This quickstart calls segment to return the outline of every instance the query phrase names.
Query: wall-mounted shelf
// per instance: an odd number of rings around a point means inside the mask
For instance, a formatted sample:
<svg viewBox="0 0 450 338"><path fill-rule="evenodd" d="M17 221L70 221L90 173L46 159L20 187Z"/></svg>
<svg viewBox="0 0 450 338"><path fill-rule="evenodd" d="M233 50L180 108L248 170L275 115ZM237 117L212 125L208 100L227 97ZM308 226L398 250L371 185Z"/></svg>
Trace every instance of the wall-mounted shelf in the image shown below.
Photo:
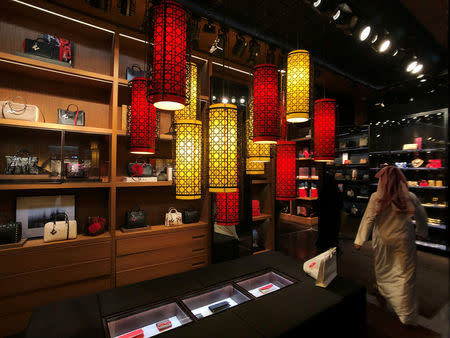
<svg viewBox="0 0 450 338"><path fill-rule="evenodd" d="M433 228L444 230L446 230L447 229L447 225L445 224L427 223L428 227ZM414 224L417 222L413 220L412 223Z"/></svg>
<svg viewBox="0 0 450 338"><path fill-rule="evenodd" d="M302 138L298 138L290 140L290 141L297 142L303 142L310 141L314 140L310 137L304 137Z"/></svg>
<svg viewBox="0 0 450 338"><path fill-rule="evenodd" d="M315 198L311 197L298 197L295 199L299 200L303 200L312 201L318 200L318 197L313 197Z"/></svg>
<svg viewBox="0 0 450 338"><path fill-rule="evenodd" d="M432 168L420 167L418 168L398 168L401 169L403 171L444 171L448 168L444 167L438 168ZM374 171L378 171L382 169L383 168L370 168L370 170Z"/></svg>
<svg viewBox="0 0 450 338"><path fill-rule="evenodd" d="M302 225L311 226L318 224L318 217L305 217L294 215L282 213L280 213L280 220L283 221Z"/></svg>
<svg viewBox="0 0 450 338"><path fill-rule="evenodd" d="M197 222L199 223L184 224L177 226L171 226L171 227L163 225L152 225L147 229L142 231L130 232L122 232L120 229L116 230L116 238L120 239L125 238L141 237L142 236L156 234L164 233L168 233L187 230L188 229L203 228L209 224L205 222Z"/></svg>
<svg viewBox="0 0 450 338"><path fill-rule="evenodd" d="M272 217L270 214L261 214L258 216L254 216L252 217L252 221L259 221L268 219Z"/></svg>
<svg viewBox="0 0 450 338"><path fill-rule="evenodd" d="M158 187L171 186L173 185L173 181L158 181L156 182L115 182L116 187L120 188L131 187Z"/></svg>
<svg viewBox="0 0 450 338"><path fill-rule="evenodd" d="M432 205L422 204L423 207L427 208L442 209L447 209L447 206Z"/></svg>
<svg viewBox="0 0 450 338"><path fill-rule="evenodd" d="M305 178L301 178L298 176L297 175L296 180L297 180L301 181L308 180L316 181L320 179L317 177L312 178L312 177Z"/></svg>
<svg viewBox="0 0 450 338"><path fill-rule="evenodd" d="M438 187L434 186L408 186L409 189L415 189L432 190L443 190L447 189L447 186ZM378 186L378 184L376 183L372 183L371 186Z"/></svg>
<svg viewBox="0 0 450 338"><path fill-rule="evenodd" d="M360 152L368 151L368 147L355 147L353 148L336 149L335 148L335 152L340 153L349 152L353 152L362 151Z"/></svg>
<svg viewBox="0 0 450 338"><path fill-rule="evenodd" d="M297 161L314 161L314 158L296 158Z"/></svg>
<svg viewBox="0 0 450 338"><path fill-rule="evenodd" d="M443 152L447 149L444 148L430 148L426 149L420 149L406 150L402 150L382 151L378 151L368 153L371 155L380 155L399 154L406 154L415 153L417 152L422 153Z"/></svg>
<svg viewBox="0 0 450 338"><path fill-rule="evenodd" d="M257 179L252 179L252 184L270 184L271 182L270 180L266 179L261 180Z"/></svg>
<svg viewBox="0 0 450 338"><path fill-rule="evenodd" d="M111 187L111 183L95 182L64 182L62 183L31 183L23 184L25 183L11 184L0 184L0 190L25 190L52 189L79 189L102 188L107 188Z"/></svg>
<svg viewBox="0 0 450 338"><path fill-rule="evenodd" d="M438 250L443 251L448 251L448 249L446 245L435 243L428 242L416 240L416 245L421 246Z"/></svg>

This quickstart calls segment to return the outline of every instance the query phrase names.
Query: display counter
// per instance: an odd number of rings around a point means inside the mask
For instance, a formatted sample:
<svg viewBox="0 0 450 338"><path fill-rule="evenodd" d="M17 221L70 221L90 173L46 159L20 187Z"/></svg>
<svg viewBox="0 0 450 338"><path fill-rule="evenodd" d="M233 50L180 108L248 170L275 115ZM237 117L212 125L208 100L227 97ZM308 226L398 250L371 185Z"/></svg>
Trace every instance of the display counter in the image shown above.
<svg viewBox="0 0 450 338"><path fill-rule="evenodd" d="M315 287L313 279L303 272L301 262L277 252L268 252L214 265L180 274L143 282L106 291L97 294L71 299L41 307L34 311L26 332L26 337L148 337L161 334L165 337L274 337L298 334L306 337L310 335L321 336L339 333L354 337L362 337L365 326L365 288L351 281L338 277L326 289Z"/></svg>

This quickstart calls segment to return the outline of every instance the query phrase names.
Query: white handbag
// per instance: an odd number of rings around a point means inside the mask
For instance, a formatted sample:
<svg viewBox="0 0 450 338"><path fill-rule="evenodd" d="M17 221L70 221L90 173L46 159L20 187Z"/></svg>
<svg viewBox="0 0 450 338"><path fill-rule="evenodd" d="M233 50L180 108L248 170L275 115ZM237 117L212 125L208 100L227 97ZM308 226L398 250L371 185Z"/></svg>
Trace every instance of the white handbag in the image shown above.
<svg viewBox="0 0 450 338"><path fill-rule="evenodd" d="M32 121L36 122L39 121L39 110L37 106L27 104L26 101L23 103L19 103L11 101L0 101L0 107L2 114L0 115L4 118L9 119L23 120ZM15 98L20 98L19 96Z"/></svg>
<svg viewBox="0 0 450 338"><path fill-rule="evenodd" d="M65 221L54 221L46 223L44 227L44 242L62 241L63 240L75 239L77 236L77 224L76 220L71 220L69 221L67 217Z"/></svg>
<svg viewBox="0 0 450 338"><path fill-rule="evenodd" d="M309 260L304 263L303 268L305 272L316 280L316 286L327 287L331 282L337 275L337 267L336 250L336 246L319 255Z"/></svg>
<svg viewBox="0 0 450 338"><path fill-rule="evenodd" d="M169 226L180 225L182 224L182 214L179 212L174 208L170 208L168 212L165 216L165 226Z"/></svg>

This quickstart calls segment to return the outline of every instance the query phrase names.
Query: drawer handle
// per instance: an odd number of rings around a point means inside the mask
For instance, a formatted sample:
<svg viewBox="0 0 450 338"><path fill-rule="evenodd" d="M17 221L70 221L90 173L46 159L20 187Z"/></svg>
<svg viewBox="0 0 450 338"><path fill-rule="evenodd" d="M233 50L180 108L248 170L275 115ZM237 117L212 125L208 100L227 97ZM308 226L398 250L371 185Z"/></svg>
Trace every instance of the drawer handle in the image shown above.
<svg viewBox="0 0 450 338"><path fill-rule="evenodd" d="M202 262L194 263L192 263L192 265L193 267L205 264L205 263L203 260Z"/></svg>
<svg viewBox="0 0 450 338"><path fill-rule="evenodd" d="M203 235L192 236L192 239L197 239L205 237L204 233Z"/></svg>
<svg viewBox="0 0 450 338"><path fill-rule="evenodd" d="M203 251L206 249L204 248L198 248L196 249L192 249L192 252L196 252Z"/></svg>

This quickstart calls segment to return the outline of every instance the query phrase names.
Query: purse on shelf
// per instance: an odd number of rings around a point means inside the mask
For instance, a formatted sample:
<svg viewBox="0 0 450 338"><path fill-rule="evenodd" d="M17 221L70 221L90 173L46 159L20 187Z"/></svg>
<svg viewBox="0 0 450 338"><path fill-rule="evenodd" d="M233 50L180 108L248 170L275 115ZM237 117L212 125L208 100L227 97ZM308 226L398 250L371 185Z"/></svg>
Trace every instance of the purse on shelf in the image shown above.
<svg viewBox="0 0 450 338"><path fill-rule="evenodd" d="M260 201L258 200L252 200L252 215L253 217L258 216L260 216Z"/></svg>
<svg viewBox="0 0 450 338"><path fill-rule="evenodd" d="M146 219L146 212L140 209L133 210L135 209L131 209L131 210L126 212L126 223L124 227L127 229L131 229L136 228L145 227L147 226Z"/></svg>
<svg viewBox="0 0 450 338"><path fill-rule="evenodd" d="M35 175L39 173L38 162L38 157L34 156L31 156L29 152L25 150L19 150L15 155L9 156L5 156L6 162L5 174L10 175L24 175L28 174Z"/></svg>
<svg viewBox="0 0 450 338"><path fill-rule="evenodd" d="M197 210L189 209L188 210L184 210L182 214L182 223L186 224L197 223L198 223L200 219L200 215L198 211Z"/></svg>
<svg viewBox="0 0 450 338"><path fill-rule="evenodd" d="M402 169L407 168L407 162L395 162L395 166L398 168Z"/></svg>
<svg viewBox="0 0 450 338"><path fill-rule="evenodd" d="M33 55L50 59L54 59L59 60L59 46L53 44L46 41L42 38L38 38L34 40L32 39L25 39L23 45L25 53Z"/></svg>
<svg viewBox="0 0 450 338"><path fill-rule="evenodd" d="M422 159L418 158L413 160L412 159L411 163L414 168L418 168L421 167L424 162Z"/></svg>
<svg viewBox="0 0 450 338"><path fill-rule="evenodd" d="M77 224L76 220L69 220L67 215L65 215L65 219L62 221L57 221L56 218L52 221L45 224L44 229L44 242L50 242L74 239L77 237Z"/></svg>
<svg viewBox="0 0 450 338"><path fill-rule="evenodd" d="M174 208L170 208L168 212L166 213L165 218L165 226L172 226L184 224L182 222L182 214L179 212Z"/></svg>
<svg viewBox="0 0 450 338"><path fill-rule="evenodd" d="M66 171L65 173L67 178L87 178L89 175L89 171L90 167L91 166L86 163L66 163Z"/></svg>
<svg viewBox="0 0 450 338"><path fill-rule="evenodd" d="M427 162L429 163L425 166L428 168L440 168L442 167L442 163L440 159L431 159Z"/></svg>
<svg viewBox="0 0 450 338"><path fill-rule="evenodd" d="M142 77L146 77L146 72L142 70L140 66L136 64L134 64L130 67L127 67L126 72L126 79L129 81L133 80L135 78Z"/></svg>
<svg viewBox="0 0 450 338"><path fill-rule="evenodd" d="M84 233L87 235L92 236L96 236L101 234L105 232L106 228L106 219L103 217L96 216L98 217L88 217L88 223L85 229Z"/></svg>
<svg viewBox="0 0 450 338"><path fill-rule="evenodd" d="M4 101L0 101L1 110L2 114L2 118L10 119L31 121L35 122L39 121L40 112L37 106L27 104L26 100L20 96L18 96L12 99L14 100ZM15 102L13 101L19 98L25 102L23 103ZM43 118L43 119L45 123L45 119Z"/></svg>
<svg viewBox="0 0 450 338"><path fill-rule="evenodd" d="M151 164L147 163L134 162L132 163L128 163L128 167L127 171L129 176L132 177L151 177L153 173L153 168Z"/></svg>
<svg viewBox="0 0 450 338"><path fill-rule="evenodd" d="M4 223L0 223L0 244L7 244L16 243L20 241L22 237L22 226L21 222L14 222L10 220L9 220Z"/></svg>
<svg viewBox="0 0 450 338"><path fill-rule="evenodd" d="M418 148L418 144L414 143L415 144L404 144L402 148L402 150L417 150Z"/></svg>
<svg viewBox="0 0 450 338"><path fill-rule="evenodd" d="M81 110L79 110L78 106L74 104L69 104L67 108L65 110L60 108L58 108L58 124L69 125L84 126L85 124L85 112ZM76 111L71 111L68 109L72 106L76 106Z"/></svg>
<svg viewBox="0 0 450 338"><path fill-rule="evenodd" d="M359 146L362 147L367 147L368 145L368 138L366 137L361 137L359 140Z"/></svg>

